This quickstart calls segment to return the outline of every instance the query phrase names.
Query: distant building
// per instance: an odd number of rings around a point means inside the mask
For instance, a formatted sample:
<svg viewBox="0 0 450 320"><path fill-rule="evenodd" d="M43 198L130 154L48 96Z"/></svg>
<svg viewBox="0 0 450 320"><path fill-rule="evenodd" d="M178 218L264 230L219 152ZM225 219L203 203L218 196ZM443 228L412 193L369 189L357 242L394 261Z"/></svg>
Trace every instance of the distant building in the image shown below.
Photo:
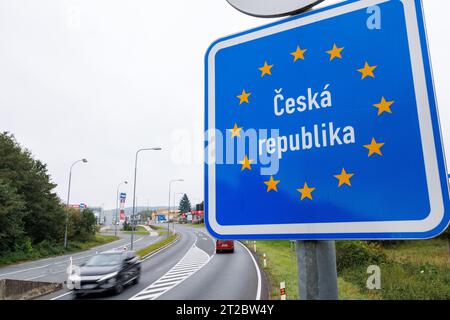
<svg viewBox="0 0 450 320"><path fill-rule="evenodd" d="M180 213L181 212L177 209L171 209L169 215L167 208L165 209L158 209L154 211L153 212L151 218L152 222L161 222L169 220L172 221L177 219Z"/></svg>

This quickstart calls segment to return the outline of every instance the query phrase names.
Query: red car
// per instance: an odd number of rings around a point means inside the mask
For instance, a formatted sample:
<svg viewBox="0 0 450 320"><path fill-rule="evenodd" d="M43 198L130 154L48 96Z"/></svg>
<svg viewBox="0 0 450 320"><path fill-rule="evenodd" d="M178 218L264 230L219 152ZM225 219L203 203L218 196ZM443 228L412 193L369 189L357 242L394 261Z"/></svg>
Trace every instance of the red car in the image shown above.
<svg viewBox="0 0 450 320"><path fill-rule="evenodd" d="M216 240L216 253L228 252L233 253L234 251L234 241L228 240Z"/></svg>

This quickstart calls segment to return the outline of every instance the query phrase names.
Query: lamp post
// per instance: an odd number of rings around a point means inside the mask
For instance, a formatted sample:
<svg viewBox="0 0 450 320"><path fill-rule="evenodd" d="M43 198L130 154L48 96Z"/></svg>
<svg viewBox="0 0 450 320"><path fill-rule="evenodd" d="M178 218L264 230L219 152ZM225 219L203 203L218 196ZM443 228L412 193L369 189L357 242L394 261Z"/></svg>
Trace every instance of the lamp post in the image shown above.
<svg viewBox="0 0 450 320"><path fill-rule="evenodd" d="M67 248L68 236L68 217L70 198L71 186L72 170L74 166L78 163L85 163L89 162L85 159L81 159L76 161L71 165L70 170L69 176L68 193L67 200L66 217L65 226L64 243L64 247Z"/></svg>
<svg viewBox="0 0 450 320"><path fill-rule="evenodd" d="M122 181L124 182L119 183L117 187L116 198L116 207L115 224L115 235L117 238L117 225L118 221L119 205L119 192L120 186L124 184L128 184L128 182L126 181Z"/></svg>
<svg viewBox="0 0 450 320"><path fill-rule="evenodd" d="M145 148L137 150L135 156L135 171L134 176L133 197L133 202L132 221L132 225L131 240L130 249L133 250L134 234L135 227L134 225L135 219L136 193L136 186L137 172L138 156L140 152L145 151L159 151L163 149L158 147L154 147L152 148Z"/></svg>
<svg viewBox="0 0 450 320"><path fill-rule="evenodd" d="M171 184L174 182L182 182L185 180L181 179L174 179L169 181L169 193L168 210L168 214L167 225L168 225L167 229L168 233L168 238L170 235L170 216L171 194Z"/></svg>

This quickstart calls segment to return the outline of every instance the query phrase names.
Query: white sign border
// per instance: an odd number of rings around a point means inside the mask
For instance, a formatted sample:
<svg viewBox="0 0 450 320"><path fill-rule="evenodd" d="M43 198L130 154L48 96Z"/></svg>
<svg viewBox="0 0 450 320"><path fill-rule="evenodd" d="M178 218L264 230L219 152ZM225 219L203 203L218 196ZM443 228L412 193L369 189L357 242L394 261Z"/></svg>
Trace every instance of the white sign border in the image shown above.
<svg viewBox="0 0 450 320"><path fill-rule="evenodd" d="M214 155L210 156L208 167L208 211L209 223L212 230L221 236L242 235L256 236L261 235L321 234L408 233L428 232L434 229L442 222L444 215L444 203L441 186L438 162L432 124L426 78L416 9L414 0L400 0L403 4L405 11L408 39L411 56L414 83L422 142L426 174L430 203L430 213L424 220L402 221L361 222L319 223L291 224L235 225L220 225L216 218L216 192ZM215 128L215 55L222 49L245 42L312 23L384 3L391 0L362 0L355 2L284 23L216 43L210 50L207 58L208 68L208 128Z"/></svg>

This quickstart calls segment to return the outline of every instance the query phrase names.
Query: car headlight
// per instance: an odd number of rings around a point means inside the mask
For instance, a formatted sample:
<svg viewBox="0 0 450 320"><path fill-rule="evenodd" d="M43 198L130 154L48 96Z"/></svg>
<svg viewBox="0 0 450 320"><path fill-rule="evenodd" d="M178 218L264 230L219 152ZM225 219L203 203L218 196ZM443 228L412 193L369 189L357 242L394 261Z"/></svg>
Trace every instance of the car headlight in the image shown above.
<svg viewBox="0 0 450 320"><path fill-rule="evenodd" d="M115 277L111 277L113 278L109 278L106 282L109 284L115 283L116 279Z"/></svg>
<svg viewBox="0 0 450 320"><path fill-rule="evenodd" d="M110 280L117 276L118 272L114 272L109 274L108 274L99 279L98 282L104 282L102 281Z"/></svg>

